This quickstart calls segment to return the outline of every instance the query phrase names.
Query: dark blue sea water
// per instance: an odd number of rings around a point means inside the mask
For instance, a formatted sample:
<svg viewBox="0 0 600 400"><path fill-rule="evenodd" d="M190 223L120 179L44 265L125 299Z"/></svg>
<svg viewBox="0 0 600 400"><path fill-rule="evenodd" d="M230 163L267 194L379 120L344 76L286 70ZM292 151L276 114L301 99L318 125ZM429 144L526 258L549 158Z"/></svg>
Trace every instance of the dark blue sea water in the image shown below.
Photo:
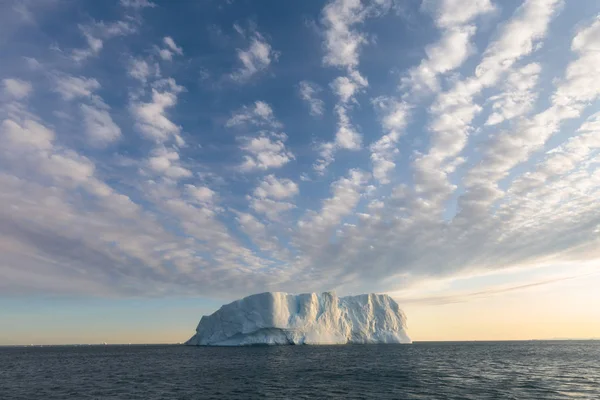
<svg viewBox="0 0 600 400"><path fill-rule="evenodd" d="M305 346L217 348L174 346L69 346L0 348L0 400L22 399L287 399L329 398L336 399L600 399L600 341L579 341L547 342L529 342L420 343L401 345Z"/></svg>

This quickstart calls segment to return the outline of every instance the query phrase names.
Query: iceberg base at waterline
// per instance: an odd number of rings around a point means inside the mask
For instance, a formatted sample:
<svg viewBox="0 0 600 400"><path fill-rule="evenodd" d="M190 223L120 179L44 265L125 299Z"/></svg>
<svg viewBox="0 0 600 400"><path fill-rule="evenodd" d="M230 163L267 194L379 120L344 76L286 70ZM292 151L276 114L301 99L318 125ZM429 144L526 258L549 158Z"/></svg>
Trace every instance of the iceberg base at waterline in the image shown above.
<svg viewBox="0 0 600 400"><path fill-rule="evenodd" d="M292 345L308 344L312 345L341 344L412 343L406 331L406 317L395 301L388 295L374 294L340 297L330 291L321 294L309 293L296 295L280 292L267 292L249 296L225 305L211 315L202 317L193 336L184 344L200 346Z"/></svg>

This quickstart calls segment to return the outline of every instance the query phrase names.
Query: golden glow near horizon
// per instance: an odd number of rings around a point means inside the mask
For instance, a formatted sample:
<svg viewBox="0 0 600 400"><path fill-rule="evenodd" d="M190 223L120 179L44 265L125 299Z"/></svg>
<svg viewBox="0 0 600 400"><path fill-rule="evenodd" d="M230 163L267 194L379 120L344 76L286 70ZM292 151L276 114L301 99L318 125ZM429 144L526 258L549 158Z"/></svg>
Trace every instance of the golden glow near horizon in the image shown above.
<svg viewBox="0 0 600 400"><path fill-rule="evenodd" d="M581 269L572 268L574 275L544 279L532 283L480 290L466 294L453 294L429 297L402 305L408 317L408 329L412 340L508 340L590 338L600 338L600 274L594 272L598 266L591 265Z"/></svg>
<svg viewBox="0 0 600 400"><path fill-rule="evenodd" d="M408 316L408 332L413 341L431 341L562 339L581 339L600 338L600 272L598 264L589 263L585 265L561 265L536 269L508 270L501 272L426 282L403 292L391 293ZM77 344L180 343L191 337L201 316L215 311L219 302L203 308L190 299L184 306L167 304L166 300L138 300L134 305L126 302L103 305L102 301L93 305L73 309L51 306L52 311L43 310L36 316L14 314L2 315L5 324L0 331L0 345L27 344Z"/></svg>

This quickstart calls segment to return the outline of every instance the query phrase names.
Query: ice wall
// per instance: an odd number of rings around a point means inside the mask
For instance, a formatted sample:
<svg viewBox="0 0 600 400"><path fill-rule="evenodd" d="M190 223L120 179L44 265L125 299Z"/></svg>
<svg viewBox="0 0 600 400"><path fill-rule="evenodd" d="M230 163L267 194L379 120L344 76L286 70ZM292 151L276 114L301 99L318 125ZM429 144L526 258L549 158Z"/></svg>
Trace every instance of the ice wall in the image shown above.
<svg viewBox="0 0 600 400"><path fill-rule="evenodd" d="M311 293L295 295L281 292L267 292L246 297L223 306L210 316L203 316L198 325L194 336L185 344L196 345L233 346L259 344L335 344L358 343L411 343L406 331L406 317L394 300L386 295L371 294L343 297L337 297L335 293L327 292L321 294Z"/></svg>

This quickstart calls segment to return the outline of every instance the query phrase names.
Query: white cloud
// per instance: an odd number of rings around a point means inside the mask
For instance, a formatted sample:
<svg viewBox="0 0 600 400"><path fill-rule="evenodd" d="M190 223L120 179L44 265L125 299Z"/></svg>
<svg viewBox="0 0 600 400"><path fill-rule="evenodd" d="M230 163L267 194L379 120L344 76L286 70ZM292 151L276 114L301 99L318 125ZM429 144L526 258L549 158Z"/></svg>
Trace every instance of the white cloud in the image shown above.
<svg viewBox="0 0 600 400"><path fill-rule="evenodd" d="M309 211L302 219L298 221L298 244L302 247L312 247L313 250L307 249L309 253L315 250L313 248L321 248L329 243L329 236L342 221L342 219L351 213L355 208L359 202L361 193L365 188L369 180L369 175L363 171L357 170L350 170L347 177L343 177L331 184L332 196L324 200L319 212Z"/></svg>
<svg viewBox="0 0 600 400"><path fill-rule="evenodd" d="M493 112L488 118L485 125L496 125L503 122L525 114L530 111L537 96L533 91L536 87L541 67L538 63L532 63L524 66L511 72L504 83L504 92L498 95L490 97L489 100L493 102L492 108Z"/></svg>
<svg viewBox="0 0 600 400"><path fill-rule="evenodd" d="M366 19L383 12L392 2L373 0L329 1L322 15L324 31L324 74L304 75L319 82L331 75L327 94L310 80L300 82L275 103L255 101L228 114L219 100L207 108L198 102L198 115L179 117L188 107L177 110L184 89L169 78L161 80L151 44L140 47L142 54L122 54L125 67L109 78L133 85L111 93L110 109L99 96L99 81L58 71L64 60L59 53L31 71L21 58L15 63L36 86L30 111L27 106L28 91L0 85L0 254L0 293L78 293L104 296L191 295L222 296L233 291L242 295L265 290L337 290L345 292L387 291L430 277L449 277L473 271L497 271L507 267L531 268L542 263L599 261L600 191L600 125L597 104L600 95L599 20L574 24L570 54L562 39L540 46L549 25L553 31L547 41L571 31L561 23L548 25L559 3L548 0L528 1L495 30L480 31L478 18L492 10L490 1L425 1L424 10L432 13L441 37L425 49L421 62L398 74L410 82L400 90L381 76L359 74L360 47L391 38L359 31ZM321 173L342 149L356 151L343 164L371 170L351 170L341 177L337 168L329 168L327 176L309 177L310 142L320 154L315 167ZM290 96L299 94L315 116L326 113L323 101L333 93L332 113L307 132ZM90 31L86 51L98 53L122 27L104 24ZM118 155L96 151L77 140L83 138L93 145L110 144L124 133L129 125L151 141L133 135ZM369 60L369 71L396 71L391 56ZM233 95L245 99L270 87L254 86ZM138 9L124 9L133 28L142 22ZM67 101L44 102L49 87ZM156 43L174 57L179 46L165 42ZM197 131L200 120L222 129ZM127 90L130 115L120 111ZM254 32L240 29L250 47ZM429 99L413 95L419 91L434 95L429 109ZM358 102L370 95L374 110ZM286 113L286 130L278 118L280 109ZM484 46L488 49L477 55L472 43ZM184 129L189 138L186 149L181 135ZM417 34L428 27L411 27ZM283 131L300 136L288 139Z"/></svg>
<svg viewBox="0 0 600 400"><path fill-rule="evenodd" d="M211 205L216 201L217 197L217 193L208 187L204 186L196 186L188 183L185 187L188 193L196 203L204 205Z"/></svg>
<svg viewBox="0 0 600 400"><path fill-rule="evenodd" d="M281 178L277 178L272 174L266 176L256 189L254 191L254 196L261 198L267 198L267 197L279 200L289 198L295 196L299 193L298 185L289 179Z"/></svg>
<svg viewBox="0 0 600 400"><path fill-rule="evenodd" d="M322 143L318 146L320 158L313 164L313 168L318 174L323 175L325 172L327 167L334 161L335 145L333 142L326 142Z"/></svg>
<svg viewBox="0 0 600 400"><path fill-rule="evenodd" d="M352 69L358 66L360 47L368 42L367 35L356 29L356 26L364 22L367 17L381 14L386 11L386 2L375 1L367 5L360 0L332 0L322 9L321 21L323 28L325 54L323 60L325 65Z"/></svg>
<svg viewBox="0 0 600 400"><path fill-rule="evenodd" d="M136 121L135 127L143 134L149 138L161 143L173 136L178 139L181 128L170 120L166 114L166 110L176 105L177 101L177 95L185 89L181 86L177 85L173 78L160 80L152 90L152 96L151 101L147 103L141 102L134 102L131 106L131 111Z"/></svg>
<svg viewBox="0 0 600 400"><path fill-rule="evenodd" d="M544 144L549 137L559 130L561 123L565 120L579 117L590 102L596 100L600 95L600 58L596 50L600 43L600 19L596 19L594 22L582 28L573 39L571 49L579 56L567 65L564 78L558 81L550 106L521 124L518 130L501 135L494 139L487 150L487 162L478 167L481 173L490 173L492 168L496 169L492 176L502 176L507 169L525 160L527 156Z"/></svg>
<svg viewBox="0 0 600 400"><path fill-rule="evenodd" d="M154 76L160 76L160 69L158 64L150 65L147 61L140 59L132 59L129 65L128 70L128 74L133 78L138 80L144 84L146 83L149 77Z"/></svg>
<svg viewBox="0 0 600 400"><path fill-rule="evenodd" d="M460 197L464 219L487 211L491 205L504 194L498 187L498 182L508 175L509 171L517 165L527 160L536 150L540 149L549 138L559 130L562 122L566 120L579 117L590 102L600 97L600 86L597 82L600 77L600 59L596 50L600 42L600 18L579 30L573 40L571 48L579 56L567 66L564 79L558 81L550 106L527 120L521 121L516 129L500 134L489 141L482 160L470 170L465 180L467 193ZM521 187L535 185L535 181L574 168L574 158L563 153L557 152L548 158L536 173L526 175L516 181L514 193L522 193ZM549 189L551 184L544 188Z"/></svg>
<svg viewBox="0 0 600 400"><path fill-rule="evenodd" d="M3 280L1 284L3 291L50 291L104 295L118 293L152 291L157 293L169 286L162 263L170 262L172 274L180 264L193 261L193 253L189 253L190 244L166 232L160 224L126 196L118 193L96 177L94 163L73 151L54 144L54 133L40 123L29 120L20 123L5 120L0 131L4 166L10 165L14 169L0 171L0 180L4 195L0 197L0 245L3 249ZM88 194L86 202L82 203L80 189ZM118 287L114 285L114 273L120 276ZM21 280L18 270L31 279ZM181 259L183 253L191 255Z"/></svg>
<svg viewBox="0 0 600 400"><path fill-rule="evenodd" d="M413 164L417 181L417 188L422 197L438 208L439 213L444 202L456 187L448 181L448 174L454 171L457 165L464 160L457 157L467 144L469 134L472 129L470 123L483 108L473 101L474 96L485 88L495 86L503 74L510 70L516 61L534 51L534 44L545 36L550 21L560 4L560 0L528 0L516 10L512 18L502 25L499 35L485 50L483 58L475 70L475 74L467 79L456 82L450 90L439 94L431 108L431 112L434 118L429 127L432 134L428 153L417 158Z"/></svg>
<svg viewBox="0 0 600 400"><path fill-rule="evenodd" d="M358 71L353 70L349 72L348 76L340 77L336 78L331 84L332 91L339 97L341 103L345 104L351 101L355 101L354 98L355 94L365 89L368 85L368 81L363 77L362 77Z"/></svg>
<svg viewBox="0 0 600 400"><path fill-rule="evenodd" d="M290 199L299 194L298 185L289 179L281 178L277 178L272 174L265 177L253 192L253 196L248 196L250 203L250 208L257 213L265 215L270 221L279 221L281 214L296 207L288 201L281 201Z"/></svg>
<svg viewBox="0 0 600 400"><path fill-rule="evenodd" d="M181 47L177 46L173 39L170 37L168 36L163 38L163 42L175 53L179 55L183 55L183 51Z"/></svg>
<svg viewBox="0 0 600 400"><path fill-rule="evenodd" d="M120 0L120 4L124 7L128 7L137 9L141 9L149 7L150 8L156 7L156 4L148 0Z"/></svg>
<svg viewBox="0 0 600 400"><path fill-rule="evenodd" d="M299 84L299 92L301 99L305 101L309 106L309 110L311 115L315 116L319 116L323 114L325 105L323 101L316 96L323 90L317 84L307 81L301 81Z"/></svg>
<svg viewBox="0 0 600 400"><path fill-rule="evenodd" d="M28 68L35 71L38 70L40 70L42 68L42 64L35 58L31 57L23 57Z"/></svg>
<svg viewBox="0 0 600 400"><path fill-rule="evenodd" d="M152 155L148 160L148 166L151 170L168 178L176 180L191 177L193 172L179 165L179 156L178 152L164 148L156 148Z"/></svg>
<svg viewBox="0 0 600 400"><path fill-rule="evenodd" d="M279 128L282 126L276 119L270 105L262 101L257 101L251 106L245 106L233 114L228 120L225 125L227 127L231 127L247 125L266 126L273 128Z"/></svg>
<svg viewBox="0 0 600 400"><path fill-rule="evenodd" d="M166 61L171 61L174 54L183 55L183 51L181 47L177 46L173 39L168 36L163 38L163 43L167 46L166 48L158 49L158 53L161 58Z"/></svg>
<svg viewBox="0 0 600 400"><path fill-rule="evenodd" d="M348 113L351 103L357 103L354 96L368 87L368 82L357 69L359 62L360 47L367 42L367 35L355 28L369 17L383 15L390 6L390 2L378 1L366 4L359 0L332 0L322 9L321 20L323 30L325 54L323 58L324 65L345 68L348 75L336 78L330 85L332 90L339 100L334 109L338 118L338 122L334 140L330 142L321 143L319 147L320 152L319 157L313 165L313 169L320 175L324 174L328 166L334 161L335 153L339 149L359 150L362 146L362 136L351 122Z"/></svg>
<svg viewBox="0 0 600 400"><path fill-rule="evenodd" d="M44 126L33 120L26 120L21 124L12 120L6 119L2 122L1 129L2 135L14 146L20 149L34 148L40 150L46 150L51 148L55 137L55 133Z"/></svg>
<svg viewBox="0 0 600 400"><path fill-rule="evenodd" d="M29 96L33 90L31 83L23 80L11 78L7 78L2 80L2 82L4 87L3 91L9 96L19 100L25 98Z"/></svg>
<svg viewBox="0 0 600 400"><path fill-rule="evenodd" d="M401 88L408 90L405 97L413 93L418 94L430 92L436 92L440 90L438 76L450 72L463 64L473 51L471 40L476 31L476 27L469 24L480 15L488 14L496 9L489 0L475 0L468 2L460 0L423 0L422 9L432 14L437 26L442 30L440 41L425 48L426 56L419 65L410 69L405 77L401 78Z"/></svg>
<svg viewBox="0 0 600 400"><path fill-rule="evenodd" d="M266 225L250 213L236 212L236 218L241 229L248 237L251 241L258 245L261 250L271 253L271 257L279 259L285 258L285 254L277 244L276 237L268 232L270 227Z"/></svg>
<svg viewBox="0 0 600 400"><path fill-rule="evenodd" d="M267 69L272 62L277 60L279 53L273 50L271 46L263 36L257 32L256 32L252 38L249 46L246 50L238 49L237 53L238 58L242 65L242 67L229 76L234 80L240 82L246 81L254 75Z"/></svg>
<svg viewBox="0 0 600 400"><path fill-rule="evenodd" d="M96 146L103 147L117 140L121 137L121 130L114 122L109 114L108 110L83 104L80 105L84 118L84 122L86 129L86 133L91 143Z"/></svg>
<svg viewBox="0 0 600 400"><path fill-rule="evenodd" d="M352 104L358 104L355 98L356 94L364 90L368 85L368 81L357 70L349 70L347 76L336 78L330 85L334 93L340 99L334 110L338 120L337 124L337 128L333 142L328 142L320 144L320 158L313 165L314 170L319 174L323 174L328 166L334 161L335 152L340 149L345 149L354 151L362 149L362 136L351 122L348 113L351 109Z"/></svg>
<svg viewBox="0 0 600 400"><path fill-rule="evenodd" d="M335 138L335 144L338 149L359 150L362 145L362 137L355 129L350 122L346 108L338 105L335 110L338 117L338 129Z"/></svg>
<svg viewBox="0 0 600 400"><path fill-rule="evenodd" d="M436 92L440 89L438 80L438 76L453 70L464 63L464 62L472 52L472 46L470 42L475 32L474 26L459 26L448 29L442 33L442 39L438 42L425 48L426 58L416 67L412 68L408 71L408 75L401 80L403 88L407 88L411 91L417 93L424 93L428 91Z"/></svg>
<svg viewBox="0 0 600 400"><path fill-rule="evenodd" d="M3 255L1 291L13 291L57 290L62 293L113 294L186 292L190 294L209 281L215 272L229 282L241 282L249 276L278 276L268 269L274 259L263 259L253 254L253 250L241 246L218 219L218 209L214 206L216 194L204 186L180 185L176 180L190 176L191 172L182 166L177 151L160 146L140 163L133 161L143 169L129 190L137 189L145 206L141 207L126 196L117 192L97 177L98 171L91 160L60 144L53 131L44 126L35 115L23 109L21 114L32 118L24 119L6 119L0 124L1 156L0 184L3 188L0 198L0 245ZM156 84L155 90L172 90L174 86L167 82ZM174 235L161 224L165 221L182 233ZM266 242L272 257L278 256L275 245ZM209 290L217 292L226 287L212 282ZM148 179L150 174L156 174L166 179ZM35 280L19 280L23 273ZM153 207L153 213L146 213L142 208ZM100 100L95 99L93 103L102 110ZM114 279L115 273L120 276L116 286ZM177 277L188 277L179 283ZM78 284L69 287L66 281ZM12 104L0 104L1 108Z"/></svg>
<svg viewBox="0 0 600 400"><path fill-rule="evenodd" d="M493 12L496 9L490 0L471 0L466 2L462 0L423 0L421 8L429 13L433 14L436 25L442 28L449 28L468 23L480 15Z"/></svg>
<svg viewBox="0 0 600 400"><path fill-rule="evenodd" d="M587 169L585 162L600 146L600 112L592 115L581 125L576 134L560 145L548 151L546 157L536 165L534 169L516 178L512 183L509 192L520 196L529 196L533 193L556 191L561 198L565 198L569 191L576 191L581 195L579 188L572 186L565 188L557 189L557 185L563 181L569 181L573 177L578 177L578 169Z"/></svg>
<svg viewBox="0 0 600 400"><path fill-rule="evenodd" d="M386 184L390 182L389 176L395 167L394 161L399 152L397 147L399 139L407 124L411 107L406 103L382 97L374 99L373 103L376 109L381 114L381 125L386 133L379 139L370 146L371 156L370 156L373 167L373 177L383 184Z"/></svg>
<svg viewBox="0 0 600 400"><path fill-rule="evenodd" d="M64 100L71 100L82 97L87 98L91 97L93 92L101 87L100 83L96 79L66 75L57 75L54 79L54 83L55 85L54 90L61 95Z"/></svg>
<svg viewBox="0 0 600 400"><path fill-rule="evenodd" d="M87 48L73 50L71 57L76 62L82 62L91 57L98 55L104 46L104 40L105 40L115 37L128 35L137 32L137 27L130 21L118 21L107 23L101 21L86 25L79 25L80 30L86 39L88 46Z"/></svg>
<svg viewBox="0 0 600 400"><path fill-rule="evenodd" d="M243 107L239 110L232 114L231 118L225 123L225 127L253 127L258 129L256 137L246 136L238 138L242 143L240 147L242 151L246 153L244 156L244 161L240 166L241 171L266 170L272 168L279 168L294 159L294 155L286 149L285 144L287 137L284 133L278 133L277 130L283 127L282 125L276 118L271 107L266 103L262 101L256 101L252 105Z"/></svg>
<svg viewBox="0 0 600 400"><path fill-rule="evenodd" d="M242 171L263 170L281 167L294 159L294 155L286 149L285 144L287 137L284 133L273 136L269 136L263 134L254 138L243 138L244 142L240 148L247 153L244 157L244 161L240 167Z"/></svg>
<svg viewBox="0 0 600 400"><path fill-rule="evenodd" d="M254 197L250 199L250 206L256 213L263 214L271 221L278 221L281 214L296 207L291 203L283 201L279 201L267 198L260 198Z"/></svg>

